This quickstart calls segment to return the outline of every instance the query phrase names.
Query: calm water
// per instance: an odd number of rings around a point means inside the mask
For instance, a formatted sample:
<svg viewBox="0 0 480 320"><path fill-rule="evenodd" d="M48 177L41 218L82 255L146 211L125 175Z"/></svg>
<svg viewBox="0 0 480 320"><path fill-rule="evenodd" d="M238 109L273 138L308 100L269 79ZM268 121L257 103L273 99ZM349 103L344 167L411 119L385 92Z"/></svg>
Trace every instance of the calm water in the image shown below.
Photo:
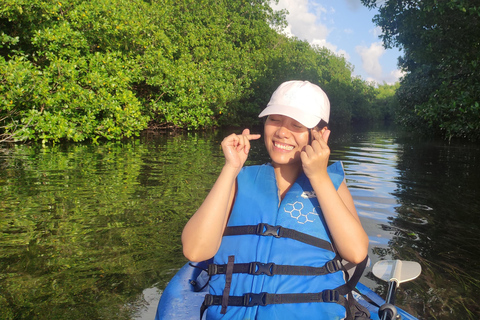
<svg viewBox="0 0 480 320"><path fill-rule="evenodd" d="M162 290L174 273L185 261L181 254L180 233L189 216L196 210L212 185L223 163L223 158L219 144L225 133L217 132L176 136L154 135L126 142L98 145L63 145L44 148L35 145L0 148L0 319L152 319ZM477 298L480 294L480 165L480 144L435 142L403 135L383 128L362 129L336 130L331 138L332 159L343 161L347 175L347 180L363 224L369 235L372 262L385 258L396 258L421 262L423 273L417 280L402 285L397 296L397 303L421 319L477 319L480 314ZM253 147L249 163L255 164L269 161L259 141ZM368 268L362 281L383 296L387 286L375 280Z"/></svg>

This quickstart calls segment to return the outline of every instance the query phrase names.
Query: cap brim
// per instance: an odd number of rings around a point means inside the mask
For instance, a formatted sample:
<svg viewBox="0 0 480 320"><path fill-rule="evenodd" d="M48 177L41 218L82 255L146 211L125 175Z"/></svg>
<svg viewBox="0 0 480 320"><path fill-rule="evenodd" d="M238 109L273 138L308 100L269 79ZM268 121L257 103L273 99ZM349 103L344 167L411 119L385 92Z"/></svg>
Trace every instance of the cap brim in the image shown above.
<svg viewBox="0 0 480 320"><path fill-rule="evenodd" d="M306 113L299 109L289 106L273 105L269 105L259 114L259 118L270 115L280 115L287 116L297 121L306 127L310 129L315 127L321 120L321 118Z"/></svg>

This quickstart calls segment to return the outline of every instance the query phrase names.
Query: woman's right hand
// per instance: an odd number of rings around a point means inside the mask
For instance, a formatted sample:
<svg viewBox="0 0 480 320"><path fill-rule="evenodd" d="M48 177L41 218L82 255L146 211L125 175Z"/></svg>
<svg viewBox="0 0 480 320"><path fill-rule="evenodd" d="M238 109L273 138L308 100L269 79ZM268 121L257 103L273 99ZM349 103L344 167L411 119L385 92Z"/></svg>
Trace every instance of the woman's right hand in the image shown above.
<svg viewBox="0 0 480 320"><path fill-rule="evenodd" d="M250 140L257 140L262 136L259 134L250 134L250 129L244 129L241 135L233 134L229 135L223 140L221 144L222 148L226 161L225 165L240 170L243 166L248 156L250 149Z"/></svg>

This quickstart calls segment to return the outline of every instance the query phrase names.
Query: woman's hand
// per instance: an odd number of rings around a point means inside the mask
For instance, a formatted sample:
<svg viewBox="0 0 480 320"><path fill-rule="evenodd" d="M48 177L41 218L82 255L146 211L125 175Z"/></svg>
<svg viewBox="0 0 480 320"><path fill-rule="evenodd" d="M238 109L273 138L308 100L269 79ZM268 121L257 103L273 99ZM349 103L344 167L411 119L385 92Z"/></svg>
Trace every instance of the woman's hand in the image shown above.
<svg viewBox="0 0 480 320"><path fill-rule="evenodd" d="M248 156L251 147L250 144L250 140L257 140L262 136L259 134L250 134L250 129L244 129L241 135L233 134L229 135L223 140L221 144L222 148L226 161L226 165L234 168L240 170L243 166Z"/></svg>
<svg viewBox="0 0 480 320"><path fill-rule="evenodd" d="M328 177L327 168L330 154L330 150L327 144L330 134L330 130L327 129L322 132L318 132L317 130L313 129L311 133L313 138L311 145L307 145L304 149L301 154L301 158L303 170L306 175L310 180L319 178L323 178Z"/></svg>
<svg viewBox="0 0 480 320"><path fill-rule="evenodd" d="M337 191L327 173L327 168L330 154L330 150L327 143L330 133L328 129L322 132L312 131L313 139L312 144L304 149L301 154L302 165L305 173L309 179L317 197L322 212L336 248L341 257L353 263L358 264L364 259L368 252L369 239L362 226L355 208L353 199L344 181L341 184Z"/></svg>

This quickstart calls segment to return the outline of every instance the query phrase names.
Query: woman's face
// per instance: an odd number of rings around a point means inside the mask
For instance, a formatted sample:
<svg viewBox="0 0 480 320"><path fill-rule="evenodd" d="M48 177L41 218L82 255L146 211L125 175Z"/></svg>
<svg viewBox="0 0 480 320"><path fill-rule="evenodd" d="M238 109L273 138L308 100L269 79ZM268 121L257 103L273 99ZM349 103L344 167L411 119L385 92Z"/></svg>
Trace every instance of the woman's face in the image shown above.
<svg viewBox="0 0 480 320"><path fill-rule="evenodd" d="M264 128L264 135L265 145L274 165L301 163L300 153L309 142L309 129L290 117L279 115L269 115L266 120Z"/></svg>

